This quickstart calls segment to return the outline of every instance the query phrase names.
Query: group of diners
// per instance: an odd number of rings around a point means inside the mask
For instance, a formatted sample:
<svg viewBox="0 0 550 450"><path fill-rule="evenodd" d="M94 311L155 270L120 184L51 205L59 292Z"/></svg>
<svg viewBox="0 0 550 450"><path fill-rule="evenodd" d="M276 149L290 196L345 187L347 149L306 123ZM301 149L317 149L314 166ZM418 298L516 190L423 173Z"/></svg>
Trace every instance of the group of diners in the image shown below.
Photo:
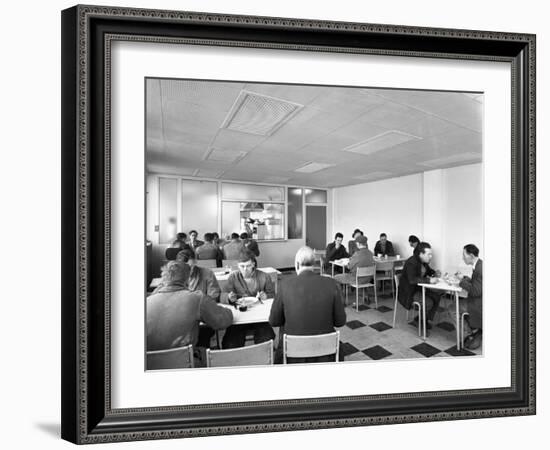
<svg viewBox="0 0 550 450"><path fill-rule="evenodd" d="M371 267L376 267L375 255L382 258L396 256L393 244L387 238L386 233L382 233L374 248L374 254L368 249L368 239L360 229L355 229L352 235L354 239L349 241L347 251L343 244L343 234L339 232L335 234L334 241L327 245L325 255L325 270L330 262L345 258L350 258L347 266L348 272L338 266L340 272L333 277L341 285L349 285L355 282L358 268ZM460 302L461 312L469 312L465 317L465 325L467 334L462 345L468 349L476 349L481 346L482 338L482 261L479 256L479 248L473 244L466 244L462 250L462 258L465 264L472 266L472 273L470 277L458 272L453 275L459 280L459 285L468 295L467 300ZM399 279L398 302L409 311L416 302L422 303L422 284L438 284L442 272L429 267L433 254L431 244L421 241L416 235L409 235L408 242L414 253L404 263L400 270ZM431 329L434 317L439 307L441 298L445 291L428 289L425 291L426 311L426 328ZM358 280L360 284L372 282L373 275ZM417 327L422 317L416 316L410 324Z"/></svg>
<svg viewBox="0 0 550 450"><path fill-rule="evenodd" d="M257 241L251 237L248 233L244 232L240 234L234 232L224 239L220 239L218 232L206 232L203 237L204 241L198 239L198 231L192 230L187 234L182 232L177 233L176 237L171 244L165 251L165 256L168 261L175 260L179 251L186 249L190 249L194 251L197 260L216 260L217 267L222 267L223 260L237 260L242 250L246 249L250 251L257 257L261 254Z"/></svg>
<svg viewBox="0 0 550 450"><path fill-rule="evenodd" d="M238 268L230 274L224 289L227 295L223 298L230 304L234 304L242 297L257 296L263 301L274 297L268 322L248 324L232 324L236 309L219 305L221 290L212 270L196 265L196 253L190 247L180 250L175 260L167 262L161 269L162 282L147 299L147 351L155 351L190 345L208 348L215 330L225 330L221 345L223 349L243 347L247 336L252 335L255 345L275 338L273 327L281 327L280 337L284 333L303 336L331 333L346 323L346 315L340 286L334 279L320 276L315 270L316 258L314 251L308 247L301 247L295 255L296 277L284 277L276 292L270 276L258 269L255 255L249 249L242 249L238 261ZM286 363L334 361L334 354L314 357L288 358ZM274 362L280 363L282 359L282 346L278 344Z"/></svg>

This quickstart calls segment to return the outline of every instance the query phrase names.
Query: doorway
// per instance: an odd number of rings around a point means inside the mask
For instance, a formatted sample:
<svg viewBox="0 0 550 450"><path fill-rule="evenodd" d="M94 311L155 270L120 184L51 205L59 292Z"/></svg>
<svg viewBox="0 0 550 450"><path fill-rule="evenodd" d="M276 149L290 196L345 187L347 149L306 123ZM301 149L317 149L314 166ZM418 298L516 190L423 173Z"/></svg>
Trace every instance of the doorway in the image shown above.
<svg viewBox="0 0 550 450"><path fill-rule="evenodd" d="M327 209L326 205L306 205L306 245L314 249L320 250L325 249L327 243L326 239L327 213L326 214Z"/></svg>

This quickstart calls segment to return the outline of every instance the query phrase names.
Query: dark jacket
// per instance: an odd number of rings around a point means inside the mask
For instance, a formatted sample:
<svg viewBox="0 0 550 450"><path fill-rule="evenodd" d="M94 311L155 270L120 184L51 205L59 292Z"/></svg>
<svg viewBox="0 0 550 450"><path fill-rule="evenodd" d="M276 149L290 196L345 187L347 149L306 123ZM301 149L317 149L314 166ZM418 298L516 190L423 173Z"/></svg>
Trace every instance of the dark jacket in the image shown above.
<svg viewBox="0 0 550 450"><path fill-rule="evenodd" d="M482 289L483 285L482 280L482 269L483 263L481 259L478 259L471 277L464 277L460 282L459 286L469 293L467 301L468 311L470 315L469 320L470 326L474 328L482 328Z"/></svg>
<svg viewBox="0 0 550 450"><path fill-rule="evenodd" d="M192 292L179 286L164 286L157 292L148 297L146 301L147 347L148 351L160 350L189 345L197 345L199 329L199 324L201 320L213 329L223 329L228 327L232 324L233 316L230 310L219 305L211 298L199 292Z"/></svg>
<svg viewBox="0 0 550 450"><path fill-rule="evenodd" d="M335 242L332 242L327 245L326 250L326 261L330 262L336 260L349 257L349 255L344 245L340 245L340 249L336 249L336 245Z"/></svg>
<svg viewBox="0 0 550 450"><path fill-rule="evenodd" d="M238 297L255 296L257 293L262 291L266 293L267 298L274 298L275 294L274 285L270 275L256 269L252 275L253 281L253 287L249 288L244 278L239 270L232 272L229 276L224 290L229 293L234 292Z"/></svg>
<svg viewBox="0 0 550 450"><path fill-rule="evenodd" d="M198 259L202 260L215 259L215 260L222 259L222 254L218 246L211 242L207 242L197 248L195 252Z"/></svg>
<svg viewBox="0 0 550 450"><path fill-rule="evenodd" d="M410 309L412 305L415 292L422 289L417 285L420 283L429 283L429 277L434 276L435 272L428 264L422 263L418 256L414 255L407 259L404 265L400 279L398 294L398 300L405 308ZM425 266L425 273L422 277L422 266Z"/></svg>
<svg viewBox="0 0 550 450"><path fill-rule="evenodd" d="M284 333L294 335L314 335L334 332L334 327L340 327L346 324L346 314L344 309L341 290L337 282L328 277L323 277L311 271L304 271L299 275L285 279L280 285L270 313L269 322L272 326L279 326L284 327Z"/></svg>
<svg viewBox="0 0 550 450"><path fill-rule="evenodd" d="M260 253L258 244L256 240L252 239L247 239L244 243L245 247L253 253L254 253L256 257L259 257Z"/></svg>
<svg viewBox="0 0 550 450"><path fill-rule="evenodd" d="M204 245L204 241L198 240L200 239L194 239L196 240L192 243L190 240L186 243L195 251L201 246Z"/></svg>
<svg viewBox="0 0 550 450"><path fill-rule="evenodd" d="M235 260L239 259L241 251L244 249L244 244L239 240L232 240L224 245L223 250L223 259L228 260Z"/></svg>
<svg viewBox="0 0 550 450"><path fill-rule="evenodd" d="M390 256L395 256L395 253L392 242L387 240L385 246L385 251L382 247L381 241L377 241L377 242L374 249L374 254L376 255L380 254Z"/></svg>
<svg viewBox="0 0 550 450"><path fill-rule="evenodd" d="M166 259L170 261L172 260L176 260L177 254L182 250L191 248L188 244L184 244L179 247L170 247L166 249L165 254Z"/></svg>

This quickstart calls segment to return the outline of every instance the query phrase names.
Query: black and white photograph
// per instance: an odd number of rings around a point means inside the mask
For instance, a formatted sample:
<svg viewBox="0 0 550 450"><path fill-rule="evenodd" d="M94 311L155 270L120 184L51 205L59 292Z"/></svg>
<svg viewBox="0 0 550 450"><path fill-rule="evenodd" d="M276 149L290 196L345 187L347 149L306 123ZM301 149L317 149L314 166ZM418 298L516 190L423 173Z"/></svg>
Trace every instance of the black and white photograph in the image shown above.
<svg viewBox="0 0 550 450"><path fill-rule="evenodd" d="M145 220L146 260L144 365L146 371L296 364L389 363L395 359L483 358L484 162L484 93L366 86L337 86L149 77L145 79Z"/></svg>

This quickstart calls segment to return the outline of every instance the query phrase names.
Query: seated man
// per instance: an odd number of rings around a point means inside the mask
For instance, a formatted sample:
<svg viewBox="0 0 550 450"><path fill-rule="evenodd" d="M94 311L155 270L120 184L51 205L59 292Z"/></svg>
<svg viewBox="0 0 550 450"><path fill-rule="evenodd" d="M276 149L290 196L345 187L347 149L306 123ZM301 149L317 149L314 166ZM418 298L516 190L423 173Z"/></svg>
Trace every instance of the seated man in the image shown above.
<svg viewBox="0 0 550 450"><path fill-rule="evenodd" d="M198 232L195 230L191 230L189 233L189 237L188 244L196 253L197 248L204 244L204 242L198 239Z"/></svg>
<svg viewBox="0 0 550 450"><path fill-rule="evenodd" d="M413 254L420 241L418 237L414 235L410 235L408 238L408 241L410 246L413 250Z"/></svg>
<svg viewBox="0 0 550 450"><path fill-rule="evenodd" d="M326 248L326 270L330 270L330 262L333 261L344 258L347 258L349 255L345 248L342 244L343 238L343 234L339 232L335 234L334 242L329 243ZM343 272L343 269L340 267L335 267L335 271Z"/></svg>
<svg viewBox="0 0 550 450"><path fill-rule="evenodd" d="M185 248L190 248L186 242L187 236L185 233L177 233L176 238L172 243L165 251L165 257L168 261L175 260L178 252Z"/></svg>
<svg viewBox="0 0 550 450"><path fill-rule="evenodd" d="M466 316L466 320L470 329L470 334L464 339L464 346L469 349L476 349L481 346L482 338L482 269L483 262L479 257L479 249L474 244L469 244L463 247L463 261L474 268L470 278L459 273L457 275L460 280L460 285L464 290L468 292L468 299L463 302L467 305L468 316Z"/></svg>
<svg viewBox="0 0 550 450"><path fill-rule="evenodd" d="M212 299L201 292L192 292L187 289L187 284L190 268L187 264L175 261L170 261L162 269L162 287L146 299L147 351L161 350L189 345L197 346L199 342L199 322L203 322L213 329L225 329L233 322L233 314L230 310L219 305Z"/></svg>
<svg viewBox="0 0 550 450"><path fill-rule="evenodd" d="M350 259L348 266L350 272L336 275L334 279L340 283L345 284L355 283L356 279L357 267L368 267L376 265L374 259L372 252L367 247L368 238L362 235L358 235L356 239L356 244L357 250ZM358 280L361 284L370 281L367 276Z"/></svg>
<svg viewBox="0 0 550 450"><path fill-rule="evenodd" d="M193 292L200 291L217 302L219 302L221 290L214 273L211 269L199 266L196 263L197 259L195 254L190 248L179 251L176 261L186 263L190 266L190 271L187 283L189 290Z"/></svg>
<svg viewBox="0 0 550 450"><path fill-rule="evenodd" d="M391 241L387 240L387 235L383 232L380 236L380 240L376 243L374 251L374 255L391 256L395 256L393 245Z"/></svg>
<svg viewBox="0 0 550 450"><path fill-rule="evenodd" d="M244 246L253 253L254 253L256 257L259 257L260 253L259 248L257 241L252 238L246 233L241 233L240 238L243 243Z"/></svg>
<svg viewBox="0 0 550 450"><path fill-rule="evenodd" d="M357 251L356 238L363 235L363 232L359 229L355 229L353 232L352 237L352 241L351 239L348 243L348 251L350 258Z"/></svg>
<svg viewBox="0 0 550 450"><path fill-rule="evenodd" d="M204 236L205 243L196 248L195 254L199 260L221 260L222 255L220 250L217 245L213 241L214 237L212 233L206 233Z"/></svg>
<svg viewBox="0 0 550 450"><path fill-rule="evenodd" d="M274 297L275 293L274 286L272 281L270 275L256 269L256 260L253 253L245 249L241 252L238 265L239 269L230 274L225 289L229 293L228 300L230 304L235 304L239 298L253 296L258 296L262 301ZM254 323L253 324L233 325L227 329L223 338L222 345L223 349L242 347L245 345L246 335L251 332L254 336L254 343L256 344L268 341L275 337L274 331L268 323Z"/></svg>
<svg viewBox="0 0 550 450"><path fill-rule="evenodd" d="M316 256L310 247L303 247L298 250L295 259L295 268L298 276L285 279L280 286L270 312L269 323L273 326L281 326L280 335L286 334L295 335L314 335L331 333L335 331L335 327L340 327L346 324L346 314L342 300L342 293L338 283L328 277L323 277L313 271ZM326 355L321 357L288 358L286 362L291 363L325 362L334 361L334 355ZM279 345L279 352L283 347Z"/></svg>
<svg viewBox="0 0 550 450"><path fill-rule="evenodd" d="M399 284L398 296L398 300L408 311L412 307L414 300L422 304L422 288L417 284L422 283L428 283L433 284L437 283L438 272L432 269L429 265L433 255L430 244L426 242L422 242L417 246L415 254L406 260L404 265ZM439 305L441 294L437 291L426 289L426 328L431 329L430 322L434 317ZM419 317L417 316L411 324L418 327Z"/></svg>
<svg viewBox="0 0 550 450"><path fill-rule="evenodd" d="M223 250L224 258L222 259L229 260L238 260L240 255L244 248L244 246L237 233L232 233L231 236L231 241L230 241L224 245Z"/></svg>

